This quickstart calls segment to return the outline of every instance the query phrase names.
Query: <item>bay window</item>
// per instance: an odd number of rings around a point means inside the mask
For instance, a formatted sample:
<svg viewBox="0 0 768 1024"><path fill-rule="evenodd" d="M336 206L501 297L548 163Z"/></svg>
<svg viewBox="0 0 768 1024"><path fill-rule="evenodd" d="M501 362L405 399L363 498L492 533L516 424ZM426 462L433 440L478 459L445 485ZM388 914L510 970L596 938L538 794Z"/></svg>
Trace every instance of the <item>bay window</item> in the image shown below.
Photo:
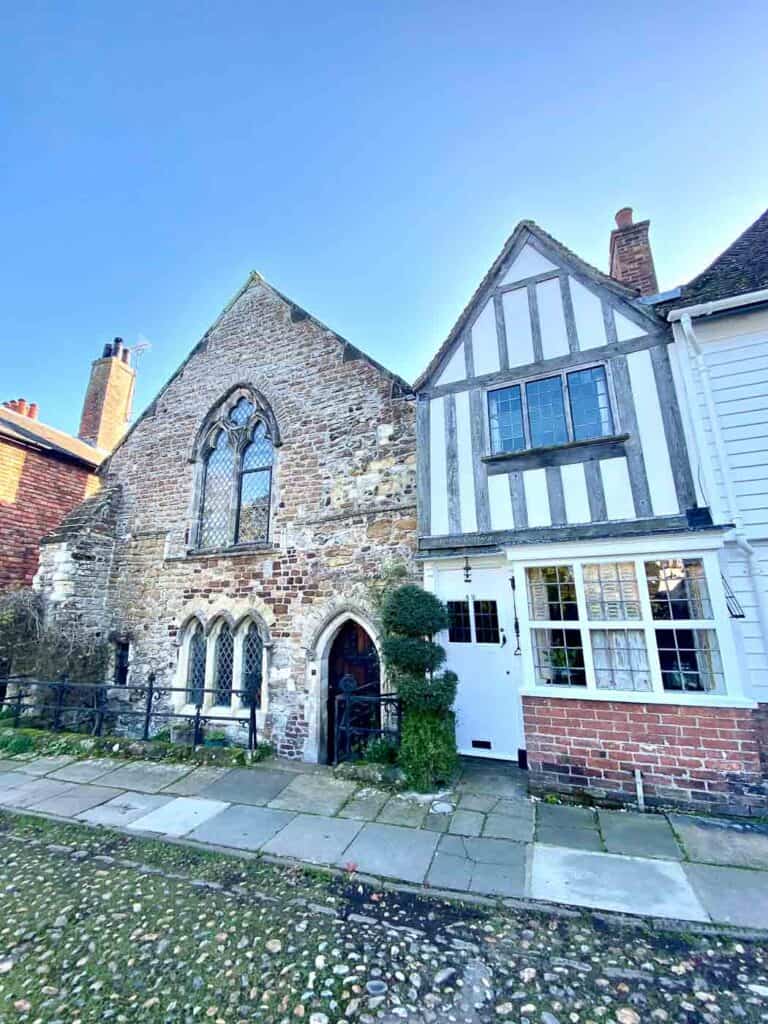
<svg viewBox="0 0 768 1024"><path fill-rule="evenodd" d="M614 418L611 410L605 366L594 366L571 371L565 371L490 391L488 397L491 446L492 454L515 452L529 448L548 447L609 436L614 433Z"/></svg>
<svg viewBox="0 0 768 1024"><path fill-rule="evenodd" d="M609 561L583 559L564 564L531 567L526 570L527 604L536 687L559 686L620 692L725 693L725 677L711 598L702 557L653 559L633 558Z"/></svg>

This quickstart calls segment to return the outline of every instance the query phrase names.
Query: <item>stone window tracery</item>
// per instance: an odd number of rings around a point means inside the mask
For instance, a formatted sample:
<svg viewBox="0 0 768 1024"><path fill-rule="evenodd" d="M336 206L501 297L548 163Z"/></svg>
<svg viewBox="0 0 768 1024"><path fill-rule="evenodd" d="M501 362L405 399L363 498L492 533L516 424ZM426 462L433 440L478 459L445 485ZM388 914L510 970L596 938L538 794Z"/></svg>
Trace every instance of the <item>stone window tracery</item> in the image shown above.
<svg viewBox="0 0 768 1024"><path fill-rule="evenodd" d="M196 547L203 550L255 543L266 543L269 538L276 425L270 411L256 396L240 388L219 405L207 419L197 449L201 484L194 534Z"/></svg>
<svg viewBox="0 0 768 1024"><path fill-rule="evenodd" d="M179 668L184 693L179 703L204 708L231 708L233 712L249 708L252 700L257 709L264 709L266 704L265 678L269 638L265 628L249 612L237 625L233 625L230 617L218 615L205 629L198 619L192 619L183 634Z"/></svg>

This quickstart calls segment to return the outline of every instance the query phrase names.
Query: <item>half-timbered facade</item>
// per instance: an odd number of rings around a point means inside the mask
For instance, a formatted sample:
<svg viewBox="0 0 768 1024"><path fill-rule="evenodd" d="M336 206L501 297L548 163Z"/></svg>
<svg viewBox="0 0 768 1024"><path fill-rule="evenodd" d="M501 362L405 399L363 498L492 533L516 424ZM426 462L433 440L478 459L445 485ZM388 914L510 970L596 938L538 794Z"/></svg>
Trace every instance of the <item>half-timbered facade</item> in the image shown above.
<svg viewBox="0 0 768 1024"><path fill-rule="evenodd" d="M720 560L727 519L712 520L695 487L669 355L672 334L665 320L639 292L588 266L530 221L519 224L417 386L419 549L426 585L449 603L452 624L445 638L449 665L459 673L458 740L462 753L527 761L534 785L634 799L639 785L648 800L752 806L760 801L760 769L755 747L718 743L720 722L736 729L753 704L744 694ZM629 211L621 211L618 230L637 232ZM713 734L705 739L709 715L717 716Z"/></svg>

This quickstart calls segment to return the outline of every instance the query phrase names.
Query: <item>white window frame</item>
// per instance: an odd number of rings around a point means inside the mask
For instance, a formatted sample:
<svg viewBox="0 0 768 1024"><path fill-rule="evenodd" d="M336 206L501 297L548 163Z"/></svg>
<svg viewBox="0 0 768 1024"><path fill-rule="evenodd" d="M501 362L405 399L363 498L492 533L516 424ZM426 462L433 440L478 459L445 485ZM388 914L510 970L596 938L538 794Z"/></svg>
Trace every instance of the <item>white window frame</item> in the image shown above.
<svg viewBox="0 0 768 1024"><path fill-rule="evenodd" d="M648 539L611 550L616 541L597 541L588 546L581 544L553 544L545 554L543 544L532 550L538 556L517 561L512 550L506 551L516 582L521 651L524 662L524 681L520 695L637 703L648 703L712 707L754 707L756 703L744 696L743 683L723 587L717 549L722 542L717 534L706 548L701 538L684 537ZM655 635L657 628L710 629L716 632L724 677L725 693L664 690ZM702 560L712 609L712 618L691 620L653 620L645 573L645 561L697 558ZM583 631L611 628L643 630L645 637L652 689L644 691L597 688L590 640ZM637 574L642 614L641 620L591 620L586 617L586 602L582 566L597 563L634 562ZM583 634L586 686L539 684L536 679L532 629L576 628ZM573 569L580 619L555 623L530 618L528 601L527 568L569 564Z"/></svg>

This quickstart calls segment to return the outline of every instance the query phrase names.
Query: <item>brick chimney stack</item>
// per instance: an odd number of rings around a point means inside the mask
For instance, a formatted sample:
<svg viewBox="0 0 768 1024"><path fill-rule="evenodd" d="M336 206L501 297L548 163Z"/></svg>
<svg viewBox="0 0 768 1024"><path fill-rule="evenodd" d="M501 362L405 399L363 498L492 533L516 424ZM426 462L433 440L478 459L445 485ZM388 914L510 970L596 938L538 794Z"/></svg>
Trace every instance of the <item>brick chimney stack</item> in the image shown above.
<svg viewBox="0 0 768 1024"><path fill-rule="evenodd" d="M649 295L658 293L658 288L653 258L649 241L649 220L633 224L633 212L631 208L625 207L618 211L615 218L617 226L610 234L610 276L628 286L636 289L643 295Z"/></svg>
<svg viewBox="0 0 768 1024"><path fill-rule="evenodd" d="M115 338L113 342L105 345L102 356L93 362L90 379L84 402L79 432L81 439L103 450L112 450L125 433L130 418L136 371L130 366L130 350L125 347L122 338Z"/></svg>

